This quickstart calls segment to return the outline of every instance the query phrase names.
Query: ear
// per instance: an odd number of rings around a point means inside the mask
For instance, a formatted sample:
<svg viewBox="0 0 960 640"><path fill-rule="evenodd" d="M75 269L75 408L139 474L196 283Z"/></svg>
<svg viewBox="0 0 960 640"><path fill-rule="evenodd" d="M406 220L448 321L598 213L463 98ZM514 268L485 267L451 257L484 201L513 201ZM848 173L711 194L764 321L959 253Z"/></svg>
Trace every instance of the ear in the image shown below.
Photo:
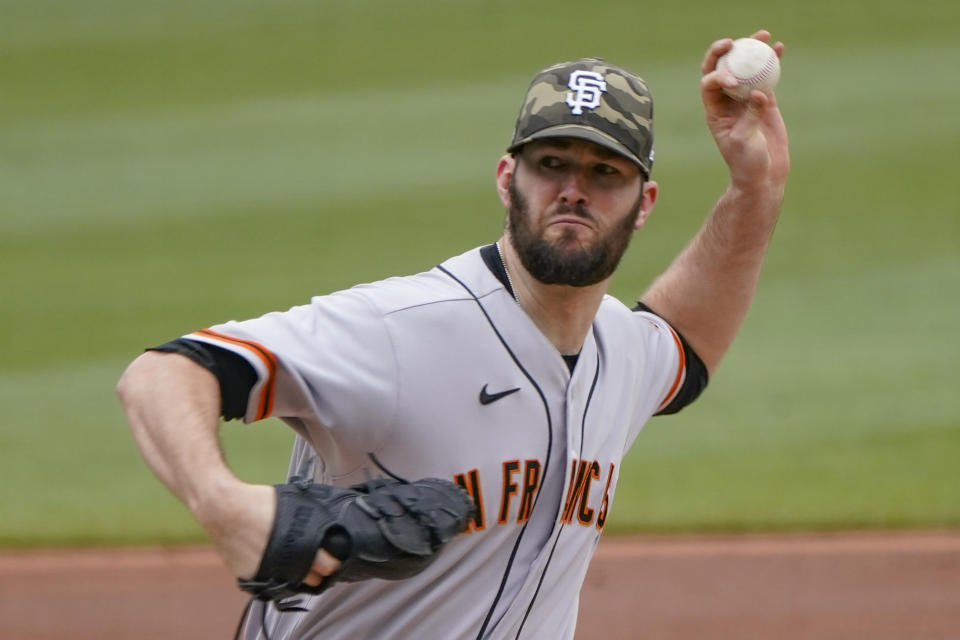
<svg viewBox="0 0 960 640"><path fill-rule="evenodd" d="M496 181L498 194L505 209L509 209L510 203L509 185L516 168L516 160L511 154L506 154L500 158L496 171Z"/></svg>
<svg viewBox="0 0 960 640"><path fill-rule="evenodd" d="M658 196L658 186L655 181L649 180L644 182L642 189L642 198L640 210L637 220L635 224L635 229L639 229L643 226L654 207Z"/></svg>

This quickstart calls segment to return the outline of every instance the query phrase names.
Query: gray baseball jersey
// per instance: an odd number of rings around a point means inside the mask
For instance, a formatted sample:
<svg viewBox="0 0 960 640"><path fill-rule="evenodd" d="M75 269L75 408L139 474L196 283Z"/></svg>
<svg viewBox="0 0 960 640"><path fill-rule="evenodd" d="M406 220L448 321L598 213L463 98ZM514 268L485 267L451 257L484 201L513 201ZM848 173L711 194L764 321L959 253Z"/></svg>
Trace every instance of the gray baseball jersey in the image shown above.
<svg viewBox="0 0 960 640"><path fill-rule="evenodd" d="M308 469L317 482L343 486L388 472L404 478L438 477L458 481L474 498L479 509L467 532L455 538L425 572L408 580L338 583L322 595L306 599L306 613L267 611L266 623L271 638L573 638L581 585L612 505L622 458L649 417L668 404L681 387L686 371L681 341L665 321L651 313L632 311L609 295L604 299L572 372L556 348L542 334L474 248L425 273L368 284L313 299L310 304L247 321L226 323L184 337L240 354L258 373L250 394L245 421L277 416L298 432L290 472ZM251 621L246 638L262 637Z"/></svg>

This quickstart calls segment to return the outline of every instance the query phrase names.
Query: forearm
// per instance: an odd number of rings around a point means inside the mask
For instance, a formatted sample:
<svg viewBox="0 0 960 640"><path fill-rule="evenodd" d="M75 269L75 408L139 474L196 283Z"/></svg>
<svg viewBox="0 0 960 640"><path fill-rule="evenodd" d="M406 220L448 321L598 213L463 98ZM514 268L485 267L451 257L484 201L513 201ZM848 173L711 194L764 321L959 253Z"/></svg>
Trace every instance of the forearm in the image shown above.
<svg viewBox="0 0 960 640"><path fill-rule="evenodd" d="M187 358L175 353L147 352L135 360L123 374L117 389L134 437L148 465L165 485L184 503L209 533L229 569L239 577L251 577L255 574L268 537L275 508L273 487L245 483L238 479L226 465L219 444L220 391L218 382L212 373ZM333 571L323 564L326 576Z"/></svg>
<svg viewBox="0 0 960 640"><path fill-rule="evenodd" d="M217 435L219 426L220 398L218 382L210 372L181 355L152 352L147 352L135 360L123 374L117 389L135 440L147 464L164 484L198 516L214 486L237 481L224 462Z"/></svg>
<svg viewBox="0 0 960 640"><path fill-rule="evenodd" d="M783 183L777 183L749 189L732 186L721 196L702 227L689 244L643 296L642 301L661 315L684 335L712 374L731 344L745 317L753 298L764 258L778 215L783 193Z"/></svg>

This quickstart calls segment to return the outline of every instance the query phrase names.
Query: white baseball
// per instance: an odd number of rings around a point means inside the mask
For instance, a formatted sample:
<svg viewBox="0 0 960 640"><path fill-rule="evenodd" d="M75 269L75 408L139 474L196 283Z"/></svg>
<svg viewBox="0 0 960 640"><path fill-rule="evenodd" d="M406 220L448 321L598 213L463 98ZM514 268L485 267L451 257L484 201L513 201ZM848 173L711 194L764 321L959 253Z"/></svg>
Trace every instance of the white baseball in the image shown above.
<svg viewBox="0 0 960 640"><path fill-rule="evenodd" d="M717 60L717 69L727 70L735 76L739 83L736 87L723 89L725 93L734 99L744 101L748 99L752 90L756 89L766 93L772 92L780 78L780 62L776 53L768 44L753 38L741 38L734 41L731 49Z"/></svg>

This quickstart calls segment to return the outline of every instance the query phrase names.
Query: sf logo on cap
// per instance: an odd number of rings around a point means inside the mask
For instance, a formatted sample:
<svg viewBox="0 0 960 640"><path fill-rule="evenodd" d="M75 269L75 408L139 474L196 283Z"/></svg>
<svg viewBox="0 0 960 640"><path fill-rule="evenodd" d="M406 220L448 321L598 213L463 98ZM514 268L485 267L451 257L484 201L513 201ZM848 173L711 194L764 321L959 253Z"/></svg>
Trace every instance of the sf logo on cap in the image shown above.
<svg viewBox="0 0 960 640"><path fill-rule="evenodd" d="M593 109L599 106L602 93L606 91L606 84L602 75L596 72L581 70L577 70L570 74L568 85L573 91L567 91L566 102L571 108L572 114L580 116L583 112L583 108Z"/></svg>

